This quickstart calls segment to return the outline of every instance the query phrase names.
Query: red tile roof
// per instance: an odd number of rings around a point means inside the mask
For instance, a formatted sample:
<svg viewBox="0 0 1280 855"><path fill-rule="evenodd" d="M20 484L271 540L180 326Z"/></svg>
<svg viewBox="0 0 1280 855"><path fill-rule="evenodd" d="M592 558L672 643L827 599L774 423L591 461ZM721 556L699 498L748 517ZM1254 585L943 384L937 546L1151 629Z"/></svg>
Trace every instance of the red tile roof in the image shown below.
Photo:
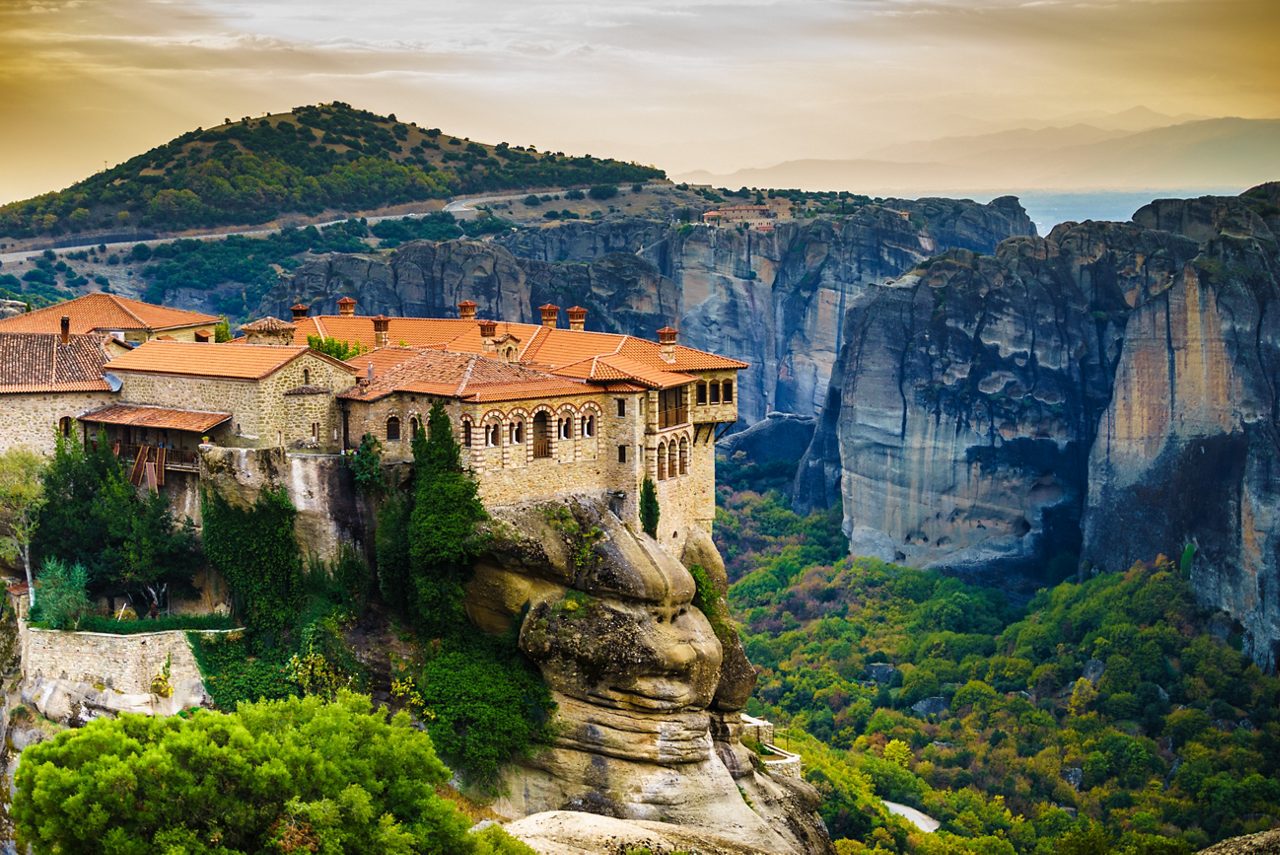
<svg viewBox="0 0 1280 855"><path fill-rule="evenodd" d="M523 366L478 355L427 349L416 351L394 348L393 353L384 359L375 351L356 358L366 369L372 363L375 371L374 378L338 395L347 400L374 401L396 392L435 395L469 401L494 401L592 394L600 390L583 382L555 376ZM385 366L380 372L379 363Z"/></svg>
<svg viewBox="0 0 1280 855"><path fill-rule="evenodd" d="M64 315L70 318L70 332L77 334L95 332L144 330L151 331L165 330L217 323L219 318L211 315L161 306L104 293L92 293L68 301L0 320L0 332L59 332L61 319Z"/></svg>
<svg viewBox="0 0 1280 855"><path fill-rule="evenodd" d="M95 423L123 425L203 433L231 419L232 413L209 412L124 404L118 404L105 407L80 416L79 420Z"/></svg>
<svg viewBox="0 0 1280 855"><path fill-rule="evenodd" d="M0 394L44 392L107 391L111 388L103 375L104 367L111 359L104 346L103 335L71 335L67 344L62 344L60 334L0 332Z"/></svg>
<svg viewBox="0 0 1280 855"><path fill-rule="evenodd" d="M185 342L165 342L152 340L113 360L107 366L107 371L126 372L132 371L247 380L262 379L276 372L295 359L307 353L342 367L354 375L354 368L303 346L282 346L243 344L238 345Z"/></svg>

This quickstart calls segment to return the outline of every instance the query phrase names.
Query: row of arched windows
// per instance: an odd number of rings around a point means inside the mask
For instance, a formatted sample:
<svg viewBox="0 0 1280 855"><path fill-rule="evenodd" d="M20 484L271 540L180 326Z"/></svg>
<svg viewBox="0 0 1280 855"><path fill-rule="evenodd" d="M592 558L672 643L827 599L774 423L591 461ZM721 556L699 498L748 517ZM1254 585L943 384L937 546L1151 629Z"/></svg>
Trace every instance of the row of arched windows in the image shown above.
<svg viewBox="0 0 1280 855"><path fill-rule="evenodd" d="M688 437L682 436L678 440L674 437L668 441L660 441L657 450L657 477L659 481L680 476L688 473L690 447Z"/></svg>
<svg viewBox="0 0 1280 855"><path fill-rule="evenodd" d="M711 404L732 403L734 393L732 380L725 380L721 382L713 381L701 381L696 384L696 403L700 405Z"/></svg>
<svg viewBox="0 0 1280 855"><path fill-rule="evenodd" d="M569 441L575 438L591 439L596 437L600 414L597 405L587 404L580 411L567 406L554 413L548 408L540 408L531 416L521 408L507 413L496 411L488 413L479 422L479 439L482 447L493 448L503 445L504 435L508 445L522 445L531 439L535 458L550 457L550 442L553 428L556 440ZM473 447L476 442L476 424L470 416L462 418L462 443L464 447Z"/></svg>
<svg viewBox="0 0 1280 855"><path fill-rule="evenodd" d="M385 437L388 442L396 442L402 440L402 424L399 416L393 414L387 418L385 429ZM412 438L421 428L421 423L417 415L410 417L410 430L409 437Z"/></svg>

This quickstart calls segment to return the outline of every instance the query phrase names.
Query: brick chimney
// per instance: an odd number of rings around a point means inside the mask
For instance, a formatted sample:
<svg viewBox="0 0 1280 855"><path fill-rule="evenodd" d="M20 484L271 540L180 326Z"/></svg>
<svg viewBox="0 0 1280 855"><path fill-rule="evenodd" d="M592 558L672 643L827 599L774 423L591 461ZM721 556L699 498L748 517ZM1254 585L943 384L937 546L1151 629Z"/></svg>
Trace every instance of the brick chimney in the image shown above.
<svg viewBox="0 0 1280 855"><path fill-rule="evenodd" d="M493 352L497 349L495 343L497 328L497 322L492 320L481 320L478 322L484 351L489 352Z"/></svg>
<svg viewBox="0 0 1280 855"><path fill-rule="evenodd" d="M678 331L670 326L665 326L657 331L661 357L666 361L671 362L675 361L675 348L678 336Z"/></svg>
<svg viewBox="0 0 1280 855"><path fill-rule="evenodd" d="M340 315L350 317L355 315L355 309L357 304L356 300L345 295L337 301Z"/></svg>
<svg viewBox="0 0 1280 855"><path fill-rule="evenodd" d="M457 303L458 315L461 320L475 320L477 305L474 301L468 300L464 300Z"/></svg>
<svg viewBox="0 0 1280 855"><path fill-rule="evenodd" d="M308 313L308 307L300 302L291 307L292 317L293 321L299 321L305 319Z"/></svg>
<svg viewBox="0 0 1280 855"><path fill-rule="evenodd" d="M64 314L60 319L60 339L62 344L65 345L69 344L70 336L70 317Z"/></svg>
<svg viewBox="0 0 1280 855"><path fill-rule="evenodd" d="M569 321L569 329L581 331L585 329L585 321L587 313L587 309L576 305L568 308L567 313Z"/></svg>
<svg viewBox="0 0 1280 855"><path fill-rule="evenodd" d="M551 303L547 303L540 307L542 326L552 329L556 328L558 321L559 307Z"/></svg>
<svg viewBox="0 0 1280 855"><path fill-rule="evenodd" d="M389 319L383 315L378 315L372 319L375 338L375 347L386 347L389 343Z"/></svg>

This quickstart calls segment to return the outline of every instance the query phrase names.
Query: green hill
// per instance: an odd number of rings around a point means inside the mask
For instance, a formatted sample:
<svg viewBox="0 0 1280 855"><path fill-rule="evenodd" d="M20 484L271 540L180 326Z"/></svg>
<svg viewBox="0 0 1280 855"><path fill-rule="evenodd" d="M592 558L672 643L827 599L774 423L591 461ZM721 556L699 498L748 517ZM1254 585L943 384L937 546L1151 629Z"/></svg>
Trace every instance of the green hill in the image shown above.
<svg viewBox="0 0 1280 855"><path fill-rule="evenodd" d="M665 177L657 168L599 158L537 151L533 147L482 144L373 113L339 102L299 107L287 113L225 123L218 127L193 131L65 189L0 207L0 237L27 237L142 230L169 232L206 227L261 224L288 214L315 216L324 212L364 210L467 193L549 187L636 182Z"/></svg>

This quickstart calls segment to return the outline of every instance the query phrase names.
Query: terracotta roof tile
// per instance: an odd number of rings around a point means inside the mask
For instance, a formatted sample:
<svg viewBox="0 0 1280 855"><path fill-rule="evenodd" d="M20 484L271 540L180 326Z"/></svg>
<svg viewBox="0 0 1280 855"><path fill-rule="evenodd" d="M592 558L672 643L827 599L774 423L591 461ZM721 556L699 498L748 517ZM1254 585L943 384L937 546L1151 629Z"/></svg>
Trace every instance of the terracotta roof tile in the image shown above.
<svg viewBox="0 0 1280 855"><path fill-rule="evenodd" d="M245 332L270 333L281 333L295 330L297 325L271 316L268 316L243 325L239 329Z"/></svg>
<svg viewBox="0 0 1280 855"><path fill-rule="evenodd" d="M270 375L303 354L310 351L308 347L243 344L239 345L184 342L163 342L153 340L140 345L132 351L116 358L107 365L107 371L120 372L134 371L247 380L260 379ZM311 351L318 357L342 366L355 373L351 367Z"/></svg>
<svg viewBox="0 0 1280 855"><path fill-rule="evenodd" d="M477 401L492 401L595 393L598 389L582 383L476 354L448 352L435 349L422 349L408 357L404 348L388 348L392 353L383 357L380 349L356 358L362 365L375 365L375 376L371 382L361 384L340 394L345 399L367 401L376 400L396 392L427 394ZM378 366L380 361L386 367L379 373Z"/></svg>
<svg viewBox="0 0 1280 855"><path fill-rule="evenodd" d="M215 316L161 306L104 293L92 293L68 301L0 320L0 332L59 332L61 316L69 316L71 325L70 330L73 334L110 331L145 330L155 331L186 327L202 324L215 324L220 320Z"/></svg>
<svg viewBox="0 0 1280 855"><path fill-rule="evenodd" d="M81 415L78 420L95 423L125 425L152 428L177 430L202 433L231 419L232 413L198 411L125 404L116 404Z"/></svg>
<svg viewBox="0 0 1280 855"><path fill-rule="evenodd" d="M57 391L106 391L111 388L103 375L104 367L111 358L104 346L103 337L99 335L71 335L68 344L62 345L59 333L0 333L0 394Z"/></svg>

